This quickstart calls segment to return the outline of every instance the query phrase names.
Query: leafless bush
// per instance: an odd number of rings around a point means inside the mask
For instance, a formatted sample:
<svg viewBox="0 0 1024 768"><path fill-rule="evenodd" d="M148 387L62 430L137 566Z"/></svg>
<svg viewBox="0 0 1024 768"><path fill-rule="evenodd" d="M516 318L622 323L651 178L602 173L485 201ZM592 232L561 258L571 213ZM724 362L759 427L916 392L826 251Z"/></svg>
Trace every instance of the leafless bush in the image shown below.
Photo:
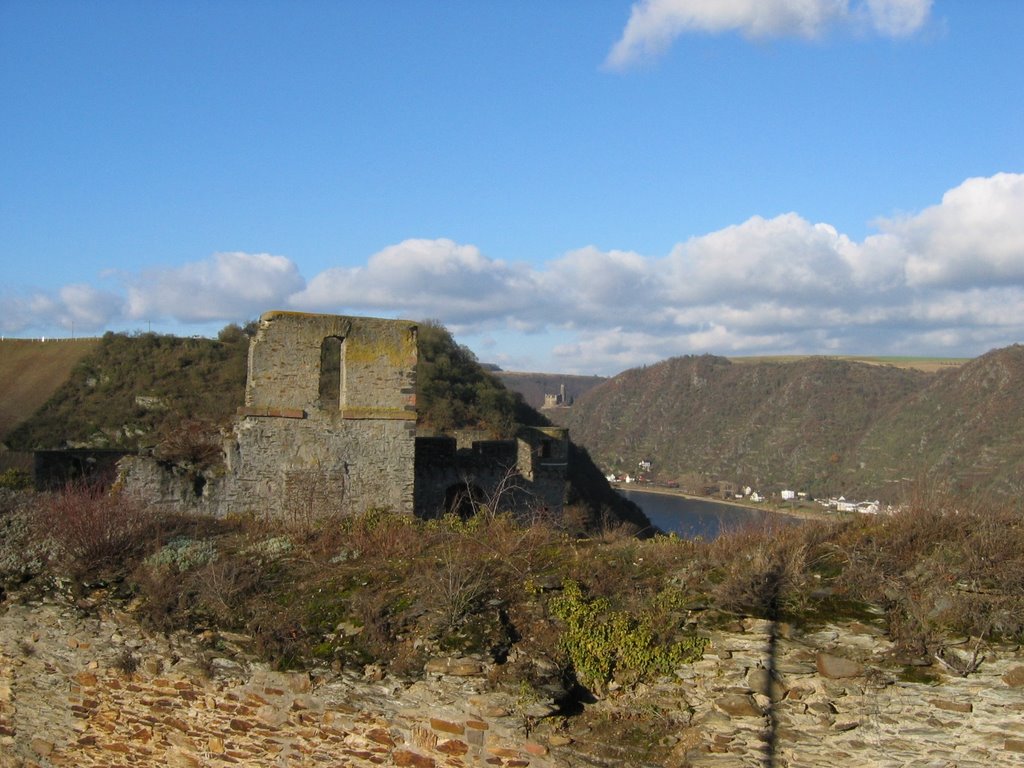
<svg viewBox="0 0 1024 768"><path fill-rule="evenodd" d="M255 591L259 582L259 575L255 570L255 564L245 559L237 557L223 557L206 564L192 575L192 581L195 586L197 605L197 609L211 617L218 626L225 627L238 626L242 621L243 599Z"/></svg>
<svg viewBox="0 0 1024 768"><path fill-rule="evenodd" d="M67 485L59 492L42 497L36 511L36 524L40 535L52 538L75 576L93 574L123 562L140 551L153 533L152 524L154 520L152 514L137 501L127 496L87 482L74 482Z"/></svg>
<svg viewBox="0 0 1024 768"><path fill-rule="evenodd" d="M706 547L707 564L714 583L710 591L716 606L724 610L776 618L785 613L800 612L807 607L813 587L813 565L819 557L824 528L811 523L800 525L780 525L767 523L747 526L724 533Z"/></svg>
<svg viewBox="0 0 1024 768"><path fill-rule="evenodd" d="M423 601L436 617L436 626L443 632L454 628L477 607L488 591L488 585L486 564L458 546L458 542L449 539L439 549L434 558L433 567L420 572L418 587Z"/></svg>
<svg viewBox="0 0 1024 768"><path fill-rule="evenodd" d="M138 658L134 655L130 649L126 647L118 654L114 661L113 666L124 675L129 676L133 674L138 668L140 664Z"/></svg>
<svg viewBox="0 0 1024 768"><path fill-rule="evenodd" d="M176 425L165 432L154 450L154 456L161 461L166 461L192 471L203 471L219 464L223 459L222 437L219 430L212 424L198 420L187 420Z"/></svg>
<svg viewBox="0 0 1024 768"><path fill-rule="evenodd" d="M976 497L971 499L932 495L918 500L894 516L860 522L837 541L846 563L837 584L861 599L882 603L887 607L891 635L907 649L929 656L937 654L950 631L981 638L997 635L1024 636L1024 510L1008 502Z"/></svg>

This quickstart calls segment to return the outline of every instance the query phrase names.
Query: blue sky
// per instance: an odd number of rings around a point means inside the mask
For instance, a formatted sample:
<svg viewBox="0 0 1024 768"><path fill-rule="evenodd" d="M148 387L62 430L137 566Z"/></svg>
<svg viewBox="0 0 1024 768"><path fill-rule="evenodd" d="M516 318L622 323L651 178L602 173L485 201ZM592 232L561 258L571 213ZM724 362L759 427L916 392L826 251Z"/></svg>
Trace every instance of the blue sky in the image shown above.
<svg viewBox="0 0 1024 768"><path fill-rule="evenodd" d="M0 1L0 333L10 336L82 336L120 329L203 334L280 309L442 320L482 359L515 370L610 373L680 354L899 354L971 356L1024 339L1024 8L1017 0L684 0L516 2L29 2Z"/></svg>

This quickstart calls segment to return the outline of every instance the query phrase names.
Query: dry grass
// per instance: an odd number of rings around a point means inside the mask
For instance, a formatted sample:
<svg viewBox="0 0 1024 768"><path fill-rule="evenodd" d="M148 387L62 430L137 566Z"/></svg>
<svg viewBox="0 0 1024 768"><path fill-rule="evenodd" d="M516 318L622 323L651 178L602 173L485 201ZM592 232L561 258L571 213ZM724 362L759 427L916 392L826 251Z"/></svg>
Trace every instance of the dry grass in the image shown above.
<svg viewBox="0 0 1024 768"><path fill-rule="evenodd" d="M931 373L958 367L970 362L971 358L945 358L893 356L827 355L829 359L863 363L871 365L885 365ZM769 362L794 362L817 356L805 355L778 355L776 356L754 356L732 357L728 358L732 363L749 364Z"/></svg>
<svg viewBox="0 0 1024 768"><path fill-rule="evenodd" d="M76 363L98 346L99 339L55 340L44 342L28 339L5 339L0 342L0 440L4 439L11 430L38 410L69 377Z"/></svg>
<svg viewBox="0 0 1024 768"><path fill-rule="evenodd" d="M287 522L153 516L116 497L74 486L59 494L39 496L34 508L37 535L54 540L59 555L31 568L3 567L18 579L68 573L82 580L102 571L108 584L120 581L126 592L143 598L142 614L158 629L190 628L248 632L265 658L281 667L326 663L361 665L372 662L406 674L418 674L428 656L474 654L501 660L519 649L504 675L537 683L533 659L544 659L548 667L571 677L572 663L561 640L566 626L551 612L551 602L569 582L579 586L581 606L599 605L669 648L699 625L712 626L722 617L751 615L804 623L864 617L870 608L884 615L890 635L905 651L948 661L951 642L974 637L973 648L993 638L1024 638L1024 512L1019 505L920 493L906 510L896 515L737 529L709 543L662 537L644 541L613 531L581 540L540 519L528 524L499 514L423 521L379 510L301 528ZM18 529L14 507L3 517L12 536Z"/></svg>

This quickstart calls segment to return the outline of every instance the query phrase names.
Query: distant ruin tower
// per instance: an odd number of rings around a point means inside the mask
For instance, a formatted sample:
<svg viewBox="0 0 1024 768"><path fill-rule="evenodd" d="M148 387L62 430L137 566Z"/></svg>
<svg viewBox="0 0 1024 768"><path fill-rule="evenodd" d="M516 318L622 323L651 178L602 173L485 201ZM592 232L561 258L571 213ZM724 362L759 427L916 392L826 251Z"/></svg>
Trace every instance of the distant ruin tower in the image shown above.
<svg viewBox="0 0 1024 768"><path fill-rule="evenodd" d="M560 407L567 407L569 404L566 397L564 383L561 383L558 394L545 394L543 408L548 409Z"/></svg>

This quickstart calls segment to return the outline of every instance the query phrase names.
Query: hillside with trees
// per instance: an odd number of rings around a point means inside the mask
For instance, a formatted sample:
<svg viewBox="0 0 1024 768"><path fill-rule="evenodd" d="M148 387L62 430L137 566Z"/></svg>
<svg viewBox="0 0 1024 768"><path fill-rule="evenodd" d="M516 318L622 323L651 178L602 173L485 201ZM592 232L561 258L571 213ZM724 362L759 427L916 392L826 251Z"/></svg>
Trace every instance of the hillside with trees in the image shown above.
<svg viewBox="0 0 1024 768"><path fill-rule="evenodd" d="M929 374L907 368L814 357L785 362L734 363L715 356L681 357L623 373L582 396L563 420L603 466L621 471L634 471L639 459L649 459L660 479L690 481L724 479L765 489L796 486L813 494L893 495L894 487L919 478L960 487L1012 491L1020 488L1024 456L1024 396L1015 384L1024 370L1024 347L1017 345L991 352L964 365Z"/></svg>

